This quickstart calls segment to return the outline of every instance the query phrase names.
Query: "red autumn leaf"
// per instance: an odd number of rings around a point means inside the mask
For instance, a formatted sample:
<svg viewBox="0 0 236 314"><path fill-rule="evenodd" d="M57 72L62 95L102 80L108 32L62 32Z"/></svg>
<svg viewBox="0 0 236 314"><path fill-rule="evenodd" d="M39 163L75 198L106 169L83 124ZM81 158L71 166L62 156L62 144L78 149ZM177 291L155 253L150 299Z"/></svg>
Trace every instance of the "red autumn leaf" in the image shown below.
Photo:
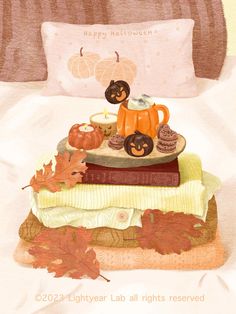
<svg viewBox="0 0 236 314"><path fill-rule="evenodd" d="M55 157L56 160L55 171L52 170L52 160L48 165L43 165L43 169L36 171L36 173L31 179L29 185L21 189L27 188L26 187L31 186L35 192L39 192L40 188L46 188L52 192L56 192L61 190L61 183L64 183L68 188L72 187L77 183L82 182L82 175L87 169L86 165L83 161L86 157L86 153L78 150L71 154L69 152L59 153Z"/></svg>
<svg viewBox="0 0 236 314"><path fill-rule="evenodd" d="M96 258L96 252L92 249L88 249L88 245L92 238L91 232L84 228L65 227L58 229L50 229L44 230L38 235L37 235L33 241L33 246L29 249L29 253L34 256L35 259L33 265L34 268L47 268L48 272L54 272L56 277L60 277L65 275L74 278L79 279L85 276L95 279L99 276L108 281L110 281L100 274L99 263Z"/></svg>
<svg viewBox="0 0 236 314"><path fill-rule="evenodd" d="M139 243L142 248L154 249L161 254L166 254L175 253L179 254L183 251L187 251L191 249L191 242L189 236L193 237L197 237L201 236L201 231L196 228L196 225L201 226L205 223L191 214L177 213L172 211L165 213L159 210L146 210L141 218L142 224L142 228L137 227L137 239Z"/></svg>

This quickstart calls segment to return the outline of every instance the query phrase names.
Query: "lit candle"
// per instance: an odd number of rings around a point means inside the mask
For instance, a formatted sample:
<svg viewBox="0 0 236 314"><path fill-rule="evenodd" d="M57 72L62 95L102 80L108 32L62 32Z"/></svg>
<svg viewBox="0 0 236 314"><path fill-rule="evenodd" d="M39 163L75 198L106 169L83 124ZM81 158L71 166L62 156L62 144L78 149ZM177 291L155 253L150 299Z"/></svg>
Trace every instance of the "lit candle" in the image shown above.
<svg viewBox="0 0 236 314"><path fill-rule="evenodd" d="M103 131L105 138L107 138L117 133L117 114L108 112L106 108L104 108L104 111L100 113L97 113L91 116L90 119L90 123L99 127Z"/></svg>
<svg viewBox="0 0 236 314"><path fill-rule="evenodd" d="M79 129L80 131L85 132L90 132L94 130L94 127L92 125L84 124L80 126Z"/></svg>
<svg viewBox="0 0 236 314"><path fill-rule="evenodd" d="M108 113L107 108L104 108L104 115L105 119L108 119Z"/></svg>

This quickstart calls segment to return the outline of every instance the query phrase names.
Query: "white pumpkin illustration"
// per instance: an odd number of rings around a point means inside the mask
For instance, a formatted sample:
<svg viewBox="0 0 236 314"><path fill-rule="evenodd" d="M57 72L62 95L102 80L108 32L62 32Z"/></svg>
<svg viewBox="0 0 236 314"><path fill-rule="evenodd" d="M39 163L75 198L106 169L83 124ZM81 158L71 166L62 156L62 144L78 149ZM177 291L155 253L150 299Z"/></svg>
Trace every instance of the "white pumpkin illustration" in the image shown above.
<svg viewBox="0 0 236 314"><path fill-rule="evenodd" d="M122 57L121 58L116 50L115 52L116 56L114 57L104 59L98 62L95 68L95 74L96 80L100 82L104 87L108 86L111 80L118 81L116 80L121 80L125 81L129 84L133 84L132 83L136 75L137 70L136 69L136 65L130 59Z"/></svg>
<svg viewBox="0 0 236 314"><path fill-rule="evenodd" d="M82 78L87 78L93 76L94 76L94 71L96 63L100 60L100 56L98 54L90 52L84 52L83 54L83 47L81 47L80 52L79 54L76 54L71 57L68 61L68 67L70 71L74 77L84 79Z"/></svg>

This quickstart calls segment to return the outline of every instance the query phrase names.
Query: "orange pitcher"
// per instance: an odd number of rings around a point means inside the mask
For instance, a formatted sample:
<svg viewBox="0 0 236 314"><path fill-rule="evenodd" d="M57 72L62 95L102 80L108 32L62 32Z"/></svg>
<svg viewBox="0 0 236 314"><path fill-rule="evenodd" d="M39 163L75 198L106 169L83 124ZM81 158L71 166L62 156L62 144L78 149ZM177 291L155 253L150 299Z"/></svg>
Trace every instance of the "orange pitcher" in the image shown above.
<svg viewBox="0 0 236 314"><path fill-rule="evenodd" d="M131 134L132 134L136 131L139 131L144 134L148 135L153 138L156 137L158 125L161 123L167 123L169 120L169 112L168 108L164 105L158 104L154 104L147 109L139 110L128 109L128 99L121 104L118 112L117 129L118 133L122 136L126 137ZM163 112L163 116L164 116L163 120L159 123L159 117L158 112L159 110Z"/></svg>

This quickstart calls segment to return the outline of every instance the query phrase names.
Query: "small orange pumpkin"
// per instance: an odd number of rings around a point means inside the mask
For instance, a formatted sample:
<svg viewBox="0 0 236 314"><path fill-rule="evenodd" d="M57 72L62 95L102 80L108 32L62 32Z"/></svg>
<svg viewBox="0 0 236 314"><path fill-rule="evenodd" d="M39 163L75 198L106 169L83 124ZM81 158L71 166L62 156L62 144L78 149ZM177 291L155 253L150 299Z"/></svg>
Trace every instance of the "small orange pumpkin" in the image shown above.
<svg viewBox="0 0 236 314"><path fill-rule="evenodd" d="M107 87L112 80L117 81L121 80L125 81L129 84L132 84L137 72L136 65L129 59L122 57L120 59L120 57L117 51L115 51L116 57L108 58L102 60L98 62L95 68L95 74L96 80L100 82L102 86Z"/></svg>
<svg viewBox="0 0 236 314"><path fill-rule="evenodd" d="M76 54L71 57L68 61L68 67L73 76L77 78L87 78L93 76L96 63L99 61L100 57L98 54L90 52L82 52L83 48L82 46L79 54Z"/></svg>
<svg viewBox="0 0 236 314"><path fill-rule="evenodd" d="M89 150L98 148L102 143L104 138L104 135L102 131L97 126L83 123L84 124L76 124L72 126L69 132L68 138L68 142L71 146L76 148L79 149Z"/></svg>

